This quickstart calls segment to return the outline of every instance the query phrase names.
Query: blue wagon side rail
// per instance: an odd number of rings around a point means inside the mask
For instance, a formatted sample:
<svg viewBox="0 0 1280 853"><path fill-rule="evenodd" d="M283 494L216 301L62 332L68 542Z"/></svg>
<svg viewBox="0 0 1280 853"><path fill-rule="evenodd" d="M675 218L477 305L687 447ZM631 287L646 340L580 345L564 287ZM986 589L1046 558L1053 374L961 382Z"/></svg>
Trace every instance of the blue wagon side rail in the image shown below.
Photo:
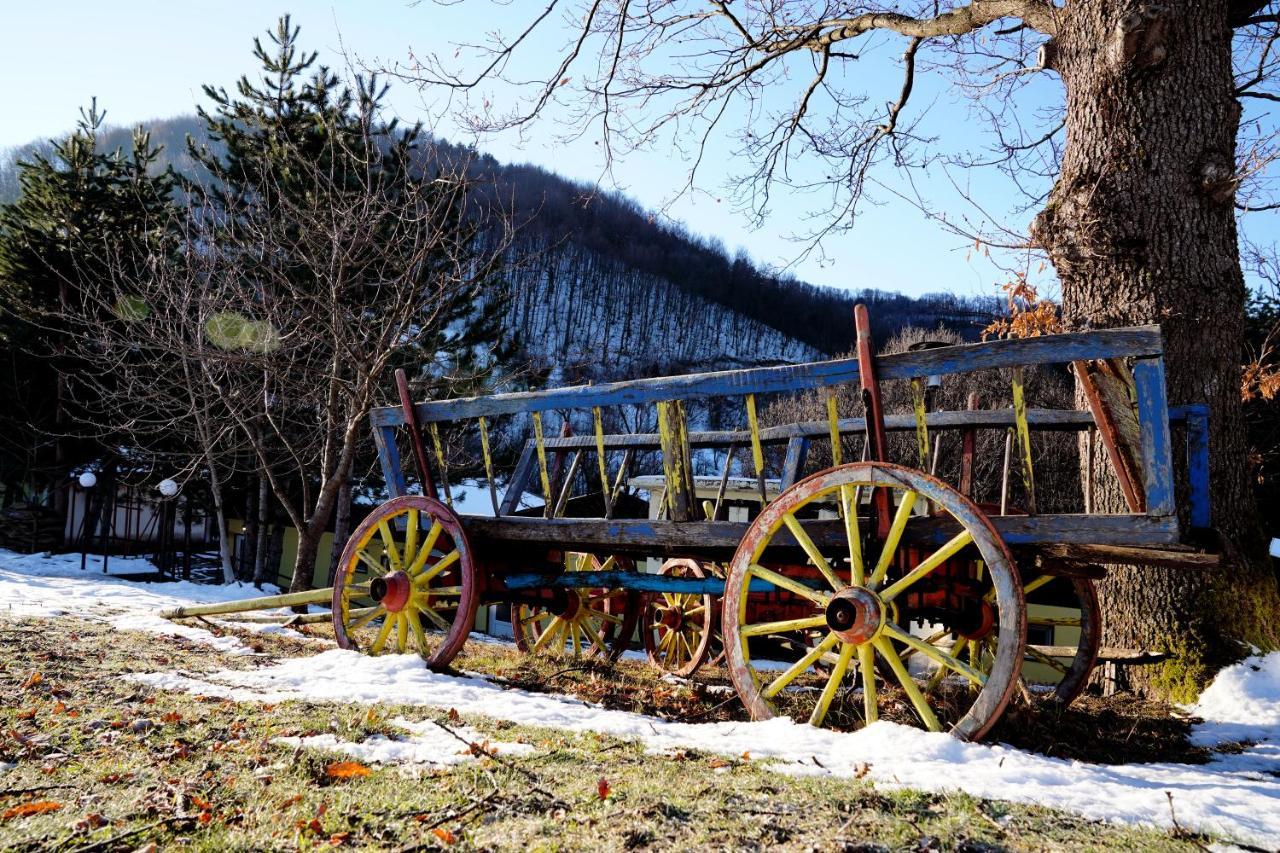
<svg viewBox="0 0 1280 853"><path fill-rule="evenodd" d="M1054 545L1069 541L1100 545L1161 548L1179 545L1183 538L1174 502L1174 470L1170 424L1186 425L1189 477L1188 519L1192 528L1209 526L1207 475L1207 408L1201 405L1167 406L1161 341L1158 325L956 346L879 357L876 365L880 379L917 379L928 375L1132 357L1146 496L1146 512L1110 515L1072 514L1005 517L998 522L1011 545ZM714 396L750 396L828 388L860 381L857 358L794 365L697 374L417 403L413 410L422 425L513 414L674 402ZM547 519L550 524L512 516L516 499L533 483L538 452L530 440L508 484L499 519L468 517L467 526L488 541L567 542L586 547L609 543L674 553L700 539L713 548L736 546L744 526L722 525L679 534L673 526L638 520ZM396 430L406 426L406 413L402 407L383 407L370 414L382 469L392 496L407 494L407 484L395 440ZM541 441L542 452L661 450L661 436L655 434L549 437ZM929 412L923 420L930 431L1015 427L1018 415L1011 409ZM823 421L759 428L755 438L762 446L785 444L792 448L831 435L831 425ZM1085 431L1096 423L1088 412L1028 408L1024 422L1033 430ZM749 431L687 432L689 448L747 446L753 438ZM837 421L836 430L841 436L866 434L866 419L848 418ZM884 418L887 431L916 431L918 422L909 414ZM783 466L783 486L795 482L797 466Z"/></svg>
<svg viewBox="0 0 1280 853"><path fill-rule="evenodd" d="M345 547L333 586L333 623L340 646L376 652L414 648L434 667L446 667L463 646L480 604L507 604L517 644L530 653L617 655L639 631L651 652L691 670L708 655L710 630L722 634L727 671L751 718L784 714L812 723L852 727L887 717L972 739L985 735L1017 691L1025 659L1056 677L1051 699L1067 703L1081 690L1096 658L1099 620L1091 583L1106 560L1208 566L1217 558L1186 544L1195 530L1208 527L1208 411L1199 404L1167 404L1161 331L1150 326L941 347L873 358L865 309L858 307L858 357L415 403L399 376L401 406L374 409L369 419L390 498L366 519ZM1096 428L1124 485L1129 513L1036 513L1030 434L1035 431L1080 432ZM1021 466L1027 511L998 511L974 503L969 484L950 485L928 474L931 435L959 431L968 443L979 429L1006 433L1006 479L1012 458ZM494 515L459 515L453 508L439 426L478 432ZM1005 369L1012 376L1012 409L927 412L926 377ZM1091 397L1089 413L1028 407L1021 374L1027 366L1058 364L1112 383ZM663 517L647 518L614 504L632 462L641 455L661 463ZM816 391L827 400L827 420L760 426L758 397ZM759 495L759 514L750 521L724 521L718 512L736 451L750 464ZM510 473L499 479L490 453L489 424L509 415L526 416L533 429ZM747 430L690 430L686 406L713 398L741 400ZM605 434L603 412L613 407L655 407L656 433ZM696 452L727 449L716 501L700 501L693 472ZM1049 622L1074 636L1071 645L1027 641L1028 596L1055 611ZM915 413L885 416L879 404L880 381L910 382ZM893 431L917 434L918 468L889 461L885 436ZM839 418L833 391L842 385L860 388L867 417ZM542 416L590 418L592 434L546 436ZM828 441L834 466L802 478L809 447ZM397 441L407 431L422 494L411 494ZM862 461L841 463L845 438L865 435ZM527 491L542 494L541 518L518 507ZM659 574L637 571L637 559L671 557ZM574 497L574 484L598 475L599 491ZM1187 495L1181 519L1175 496ZM1186 437L1175 450L1173 427Z"/></svg>

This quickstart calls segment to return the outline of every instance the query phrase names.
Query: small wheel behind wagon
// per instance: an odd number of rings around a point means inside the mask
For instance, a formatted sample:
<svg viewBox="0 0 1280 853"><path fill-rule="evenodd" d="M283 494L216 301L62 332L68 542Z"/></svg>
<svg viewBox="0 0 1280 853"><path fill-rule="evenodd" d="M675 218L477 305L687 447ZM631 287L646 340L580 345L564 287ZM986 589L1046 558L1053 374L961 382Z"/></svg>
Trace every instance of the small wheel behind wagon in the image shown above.
<svg viewBox="0 0 1280 853"><path fill-rule="evenodd" d="M614 661L629 647L641 610L641 595L634 590L600 587L560 590L544 603L514 605L512 612L512 627L517 647L524 653L570 654L574 657L598 656ZM564 555L566 572L590 571L595 572L630 569L633 565L625 559L609 557L602 562L593 554L571 552Z"/></svg>
<svg viewBox="0 0 1280 853"><path fill-rule="evenodd" d="M711 595L668 593L651 593L647 598L642 625L643 640L650 663L661 670L683 677L689 677L708 660L715 631L714 599ZM674 558L663 563L659 574L666 577L705 578L710 575L697 561L685 558Z"/></svg>
<svg viewBox="0 0 1280 853"><path fill-rule="evenodd" d="M1098 657L1101 644L1101 613L1093 580L1081 577L1064 577L1048 574L1036 574L1023 577L1024 592L1028 600L1028 639L1022 675L1032 697L1040 697L1064 707L1072 703L1085 688ZM1044 636L1032 637L1033 631Z"/></svg>
<svg viewBox="0 0 1280 853"><path fill-rule="evenodd" d="M462 647L474 624L477 595L477 582L472 552L459 519L448 507L432 498L412 495L395 498L380 505L357 527L345 546L334 579L332 605L334 633L340 648L362 650L374 655L389 651L416 651L435 670L446 666Z"/></svg>
<svg viewBox="0 0 1280 853"><path fill-rule="evenodd" d="M999 718L1016 688L1025 644L1025 599L1012 556L988 519L972 501L928 474L888 463L860 462L829 469L793 485L764 510L749 527L731 562L722 613L728 668L735 687L754 720L783 714L813 724L854 729L882 718L947 731L962 739L980 739ZM870 520L857 514L872 489L888 489L893 516L886 538L880 541ZM955 645L959 641L988 643L994 654L985 672L967 663ZM929 531L945 531L920 551L921 559L902 559L898 548L909 525L916 541ZM835 508L840 518L823 523L816 542L798 519L817 519L820 510ZM943 509L942 518L917 517L915 508L930 505ZM806 632L816 630L823 636L811 649L804 641ZM985 566L980 578L972 568Z"/></svg>

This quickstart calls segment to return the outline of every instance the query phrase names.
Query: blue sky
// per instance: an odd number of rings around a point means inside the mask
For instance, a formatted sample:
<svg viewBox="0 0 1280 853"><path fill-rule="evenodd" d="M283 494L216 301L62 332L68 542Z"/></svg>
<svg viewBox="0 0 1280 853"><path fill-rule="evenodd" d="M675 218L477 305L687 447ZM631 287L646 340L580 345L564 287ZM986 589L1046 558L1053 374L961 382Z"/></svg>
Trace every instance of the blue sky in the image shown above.
<svg viewBox="0 0 1280 853"><path fill-rule="evenodd" d="M250 39L273 25L277 15L288 10L302 27L303 46L321 51L321 60L340 67L351 61L374 66L405 60L412 52L453 54L456 41L479 40L495 13L517 23L543 9L546 0L516 0L496 7L485 0L443 7L430 2L293 2L278 8L247 0L106 3L77 0L38 3L5 1L5 50L0 53L0 79L6 81L0 99L0 148L62 133L74 123L78 109L96 95L111 124L129 124L189 112L202 100L201 83L229 86L243 73L254 71ZM866 208L853 232L833 237L824 245L830 261L802 260L793 271L803 280L839 287L875 287L912 293L947 291L965 295L990 294L1007 277L968 241L949 233L909 205L881 192L882 205ZM765 226L752 230L722 188L733 160L730 146L722 141L712 149L711 166L700 184L708 192L679 198L667 209L694 232L719 239L732 251L743 247L757 262L780 266L796 259L802 246L787 238L802 229L811 199L794 196L779 197ZM571 145L557 141L555 122L542 122L520 139L509 135L481 140L482 148L505 161L528 161L580 180L595 181L603 177L600 150L589 137ZM673 199L687 174L683 165L664 151L628 156L607 180L652 209ZM910 108L929 109L925 129L946 136L949 148L979 148L983 138L971 128L966 103L933 76L921 75ZM858 68L857 82L881 101L894 98L900 81L890 46L887 61ZM970 192L985 208L1002 216L1015 201L1009 187L992 175L978 175ZM403 84L393 87L391 108L410 121L428 114L420 93ZM928 189L955 219L976 214L935 174ZM531 67L545 66L566 32L550 29L527 58ZM1060 97L1058 81L1049 77L1032 88L1029 109ZM435 130L456 141L471 141L446 119ZM495 85L488 94L500 104L512 94ZM1022 228L1030 214L1014 214L1007 221Z"/></svg>

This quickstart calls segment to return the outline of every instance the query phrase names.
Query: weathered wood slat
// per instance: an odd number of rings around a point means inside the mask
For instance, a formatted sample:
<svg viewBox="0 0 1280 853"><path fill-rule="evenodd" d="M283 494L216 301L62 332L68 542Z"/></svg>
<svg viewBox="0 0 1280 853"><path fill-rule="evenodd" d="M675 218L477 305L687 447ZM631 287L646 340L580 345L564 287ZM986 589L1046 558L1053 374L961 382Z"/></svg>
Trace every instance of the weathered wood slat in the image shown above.
<svg viewBox="0 0 1280 853"><path fill-rule="evenodd" d="M692 374L420 403L415 408L423 423L565 408L585 408L626 404L649 404L664 400L786 392L858 382L859 374L857 359L840 359L794 365ZM927 374L948 374L995 368L1109 358L1154 356L1163 353L1158 326L1139 327L986 342L902 353L876 358L879 379L904 379ZM377 408L371 415L375 426L403 424L404 416L396 407Z"/></svg>
<svg viewBox="0 0 1280 853"><path fill-rule="evenodd" d="M748 527L746 522L713 521L682 523L659 519L536 519L516 517L497 519L463 515L463 523L482 560L485 548L511 544L537 544L552 548L621 549L655 554L696 553L704 551L733 552ZM1176 520L1138 515L1043 515L994 517L990 519L1007 543L1013 546L1054 545L1068 540L1108 545L1163 546L1177 543ZM909 524L903 539L929 544L943 544L959 531L955 523L938 518L919 518ZM841 520L802 521L803 530L821 546L832 547L844 543L844 524ZM780 547L796 546L788 531L781 530L771 540Z"/></svg>
<svg viewBox="0 0 1280 853"><path fill-rule="evenodd" d="M1168 657L1167 653L1138 649L1132 649L1108 647L1101 647L1099 651L1098 662L1121 662L1126 664L1153 663L1163 661ZM1077 646L1060 646L1028 645L1046 656L1057 658L1073 658L1077 652Z"/></svg>
<svg viewBox="0 0 1280 853"><path fill-rule="evenodd" d="M1134 364L1133 370L1140 424L1147 513L1157 516L1172 516L1176 511L1173 477L1171 438L1167 416L1167 403L1164 362L1162 358L1138 359Z"/></svg>
<svg viewBox="0 0 1280 853"><path fill-rule="evenodd" d="M1048 559L1088 563L1138 565L1216 569L1221 563L1220 554L1169 548L1143 548L1114 545L1057 543L1041 546L1040 553Z"/></svg>
<svg viewBox="0 0 1280 853"><path fill-rule="evenodd" d="M505 576L502 580L507 590L519 590L561 588L594 588L598 587L621 588L650 592L664 592L676 594L692 594L722 596L725 588L725 579L718 578L677 577L637 572L609 571L605 572L570 572L554 575L531 573ZM769 592L775 589L774 585L754 577L750 583L750 592Z"/></svg>

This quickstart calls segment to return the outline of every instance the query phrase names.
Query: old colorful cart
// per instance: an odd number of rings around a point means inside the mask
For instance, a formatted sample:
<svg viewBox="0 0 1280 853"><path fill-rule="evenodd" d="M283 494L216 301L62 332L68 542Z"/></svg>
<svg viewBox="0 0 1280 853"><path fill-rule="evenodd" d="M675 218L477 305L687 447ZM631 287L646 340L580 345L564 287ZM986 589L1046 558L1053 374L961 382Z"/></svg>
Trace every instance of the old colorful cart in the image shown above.
<svg viewBox="0 0 1280 853"><path fill-rule="evenodd" d="M481 605L509 603L519 643L531 652L617 654L647 611L642 629L683 665L704 654L715 606L732 684L755 719L782 713L813 723L852 727L884 717L976 739L987 732L1019 689L1024 659L1055 664L1061 679L1051 698L1068 702L1084 684L1098 654L1099 621L1091 583L1103 562L1211 562L1186 544L1191 529L1208 527L1206 409L1167 405L1160 329L1153 326L961 345L873 358L865 313L859 306L859 357L776 367L706 373L460 399L413 402L402 378L401 406L376 409L370 419L390 497L362 522L344 549L332 594L334 628L341 646L377 652L418 650L431 667L444 668L464 646ZM1033 430L1084 431L1098 428L1131 508L1126 514L1036 514L1029 438ZM1003 515L925 472L931 433L1010 429L1026 483L1027 513ZM474 430L490 483L497 483L488 434L496 418L526 417L533 432L491 516L459 515L449 506L440 425ZM996 369L1010 372L1014 405L1007 410L937 411L885 417L879 404L879 382L907 381L919 395L926 377ZM723 520L696 499L693 474L696 453L740 448L759 483L763 509L749 522ZM834 388L860 386L868 418L838 418L833 402L826 420L761 428L756 401L766 396ZM1028 408L1022 395L1021 371L1029 365L1070 364L1090 391L1091 412ZM1059 620L1079 630L1070 649L1027 645L1027 595L1051 584L1072 587L1076 615ZM645 452L661 460L665 517L617 517L619 482ZM745 430L719 432L690 431L685 406L704 398L727 398L742 406ZM656 407L658 432L640 435L605 434L603 414L611 407ZM547 437L542 414L573 410L595 427L588 435ZM921 457L910 466L887 461L887 434L897 429L917 433ZM800 479L807 448L816 441L831 442L834 466ZM1174 429L1181 433L1186 498L1181 519L1175 499ZM410 494L396 438L407 434L422 494ZM842 463L840 436L865 436L864 460ZM646 558L679 559L665 574L636 571L635 562ZM526 490L540 492L545 504L532 515L518 506ZM591 496L571 494L583 471L599 486ZM775 496L764 491L766 473L781 481Z"/></svg>

